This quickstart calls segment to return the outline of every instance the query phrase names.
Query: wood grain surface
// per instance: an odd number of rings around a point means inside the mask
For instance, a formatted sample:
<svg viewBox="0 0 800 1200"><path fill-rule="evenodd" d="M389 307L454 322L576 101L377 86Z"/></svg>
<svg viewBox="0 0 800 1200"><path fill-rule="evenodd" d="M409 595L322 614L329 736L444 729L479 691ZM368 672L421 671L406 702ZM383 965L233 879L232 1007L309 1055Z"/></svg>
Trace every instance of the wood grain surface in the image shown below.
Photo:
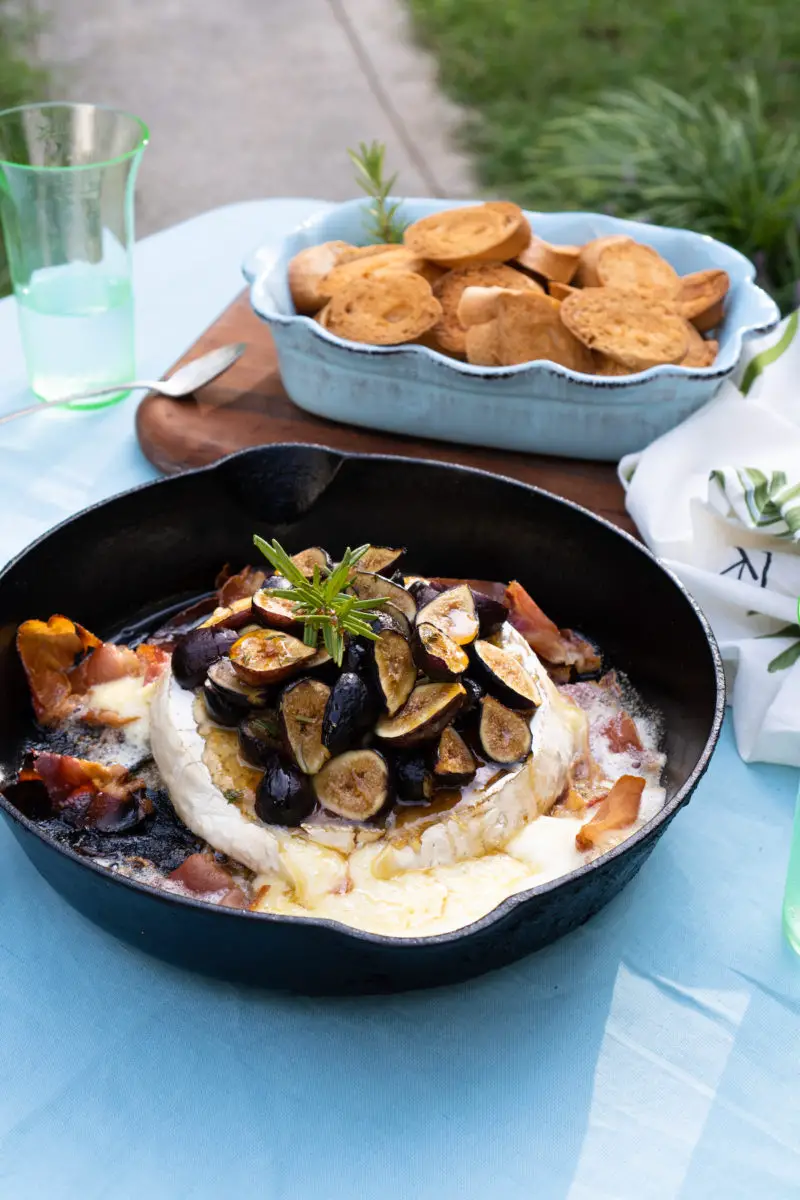
<svg viewBox="0 0 800 1200"><path fill-rule="evenodd" d="M458 463L509 476L541 487L579 503L631 532L637 532L624 508L624 495L612 464L524 454L403 437L316 418L293 404L282 386L273 339L263 322L253 314L246 291L228 308L175 365L229 342L245 342L248 348L232 369L191 398L174 400L152 394L144 397L137 411L137 433L144 455L166 475L208 464L229 453L250 446L282 442L316 443L347 451L393 454Z"/></svg>

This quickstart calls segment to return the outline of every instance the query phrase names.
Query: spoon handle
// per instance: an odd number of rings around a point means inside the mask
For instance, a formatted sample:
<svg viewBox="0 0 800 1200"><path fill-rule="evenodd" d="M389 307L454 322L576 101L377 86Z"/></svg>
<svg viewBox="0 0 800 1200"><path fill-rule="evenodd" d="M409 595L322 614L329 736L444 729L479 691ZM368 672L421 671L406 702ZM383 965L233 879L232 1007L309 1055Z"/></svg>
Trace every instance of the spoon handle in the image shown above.
<svg viewBox="0 0 800 1200"><path fill-rule="evenodd" d="M138 381L130 381L103 388L82 392L65 397L40 401L35 404L4 414L0 414L0 426L17 418L37 412L48 407L55 407L89 399L120 391L128 391L145 388L151 389L154 385L148 382Z"/></svg>

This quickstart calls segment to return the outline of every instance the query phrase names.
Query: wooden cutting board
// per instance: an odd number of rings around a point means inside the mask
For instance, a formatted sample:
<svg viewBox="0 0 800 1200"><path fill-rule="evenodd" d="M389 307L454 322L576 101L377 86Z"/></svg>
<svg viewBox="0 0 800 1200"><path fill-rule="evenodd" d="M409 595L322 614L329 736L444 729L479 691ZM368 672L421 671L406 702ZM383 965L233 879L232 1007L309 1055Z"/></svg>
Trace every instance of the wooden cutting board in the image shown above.
<svg viewBox="0 0 800 1200"><path fill-rule="evenodd" d="M332 422L312 415L293 405L282 385L274 344L269 330L250 308L248 296L244 291L174 366L230 342L246 342L247 351L227 373L187 400L174 400L151 394L142 399L137 412L137 434L144 454L160 471L170 474L211 463L227 454L250 446L283 442L302 442L320 444L346 451L382 453L433 459L476 467L536 485L577 502L631 532L637 532L624 508L624 496L613 465L419 440Z"/></svg>

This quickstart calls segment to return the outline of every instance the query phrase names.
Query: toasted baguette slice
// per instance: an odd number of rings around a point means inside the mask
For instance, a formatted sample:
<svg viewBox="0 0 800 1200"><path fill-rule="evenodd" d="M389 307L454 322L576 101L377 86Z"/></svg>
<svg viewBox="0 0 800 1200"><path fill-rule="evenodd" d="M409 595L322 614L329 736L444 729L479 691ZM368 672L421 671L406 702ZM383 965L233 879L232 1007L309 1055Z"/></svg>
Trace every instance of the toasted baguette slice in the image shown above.
<svg viewBox="0 0 800 1200"><path fill-rule="evenodd" d="M462 354L466 352L465 331L459 317L459 305L462 295L467 288L499 287L541 292L541 288L526 276L507 265L499 263L491 263L447 272L433 286L433 293L442 306L442 316L432 332L439 348L445 352Z"/></svg>
<svg viewBox="0 0 800 1200"><path fill-rule="evenodd" d="M512 293L523 289L511 289L498 286L489 287L477 286L469 286L462 292L458 307L458 319L465 333L469 327L482 324L494 319L497 314L497 300L500 295Z"/></svg>
<svg viewBox="0 0 800 1200"><path fill-rule="evenodd" d="M314 320L324 328L328 328L329 302L315 314Z"/></svg>
<svg viewBox="0 0 800 1200"><path fill-rule="evenodd" d="M686 323L669 304L609 287L582 289L565 298L561 306L561 314L564 324L587 348L600 352L634 371L643 370L662 363L679 363L687 353L689 340Z"/></svg>
<svg viewBox="0 0 800 1200"><path fill-rule="evenodd" d="M730 286L729 276L724 270L712 268L695 272L681 278L678 296L679 310L682 316L693 323L700 332L706 332L717 327L722 321L724 314L724 300Z"/></svg>
<svg viewBox="0 0 800 1200"><path fill-rule="evenodd" d="M562 301L565 297L578 289L555 280L550 280L548 283L548 294L553 298L557 300Z"/></svg>
<svg viewBox="0 0 800 1200"><path fill-rule="evenodd" d="M489 324L496 326L496 347L491 348L500 365L507 366L543 359L583 372L592 373L594 368L592 356L564 325L560 319L560 303L536 292L513 292L504 290L495 300L496 317ZM470 354L470 340L468 336L466 353Z"/></svg>
<svg viewBox="0 0 800 1200"><path fill-rule="evenodd" d="M596 273L601 286L617 287L621 290L647 294L677 295L680 285L679 276L669 263L651 247L630 239L626 241L610 242L600 249L596 259Z"/></svg>
<svg viewBox="0 0 800 1200"><path fill-rule="evenodd" d="M634 371L606 355L595 351L593 355L595 363L595 373L602 376L609 376L616 377L629 375L635 373Z"/></svg>
<svg viewBox="0 0 800 1200"><path fill-rule="evenodd" d="M466 330L465 340L466 344L466 357L468 362L473 365L491 367L501 366L499 333L497 320L493 320L488 322L472 326Z"/></svg>
<svg viewBox="0 0 800 1200"><path fill-rule="evenodd" d="M418 274L392 270L353 280L338 288L326 307L326 327L339 337L374 345L389 345L415 341L430 329L441 316L441 306L433 295L429 284Z"/></svg>
<svg viewBox="0 0 800 1200"><path fill-rule="evenodd" d="M580 287L595 287L602 286L597 272L597 264L600 253L609 244L634 241L625 235L606 235L606 236L590 240L581 249L578 269L574 280Z"/></svg>
<svg viewBox="0 0 800 1200"><path fill-rule="evenodd" d="M442 211L421 219L407 227L404 234L404 243L412 253L450 269L516 256L530 237L530 230L522 211L517 206L503 202L490 203Z"/></svg>
<svg viewBox="0 0 800 1200"><path fill-rule="evenodd" d="M687 322L688 348L686 353L681 361L681 365L688 367L702 368L711 366L715 360L718 348L718 342L704 339L691 323Z"/></svg>
<svg viewBox="0 0 800 1200"><path fill-rule="evenodd" d="M288 266L288 283L295 310L302 315L314 315L325 303L326 298L319 290L319 283L332 269L356 248L343 241L332 241L305 248L293 257Z"/></svg>
<svg viewBox="0 0 800 1200"><path fill-rule="evenodd" d="M519 265L544 277L548 282L555 281L561 284L569 284L576 274L581 256L581 247L574 245L558 245L549 243L533 234L527 246L516 258Z"/></svg>
<svg viewBox="0 0 800 1200"><path fill-rule="evenodd" d="M429 282L439 277L441 270L413 253L403 246L393 245L380 248L372 247L362 248L370 252L348 257L337 265L319 281L318 286L320 293L329 298L344 285L360 278L366 278L376 273L394 270L419 274Z"/></svg>

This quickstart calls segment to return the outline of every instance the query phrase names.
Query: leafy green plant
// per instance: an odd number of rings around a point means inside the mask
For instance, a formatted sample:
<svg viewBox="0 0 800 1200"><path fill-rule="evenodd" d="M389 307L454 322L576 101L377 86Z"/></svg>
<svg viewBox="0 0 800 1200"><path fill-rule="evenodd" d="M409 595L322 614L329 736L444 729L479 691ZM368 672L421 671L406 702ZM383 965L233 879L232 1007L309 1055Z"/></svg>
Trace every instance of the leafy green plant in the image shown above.
<svg viewBox="0 0 800 1200"><path fill-rule="evenodd" d="M655 81L639 81L631 91L603 93L595 102L546 122L529 152L522 187L535 205L542 208L602 210L621 216L698 230L731 244L756 262L762 284L770 290L785 310L800 303L797 287L800 274L800 136L793 130L779 130L766 118L759 87L753 75L741 81L739 104L726 107L709 98L687 99Z"/></svg>

